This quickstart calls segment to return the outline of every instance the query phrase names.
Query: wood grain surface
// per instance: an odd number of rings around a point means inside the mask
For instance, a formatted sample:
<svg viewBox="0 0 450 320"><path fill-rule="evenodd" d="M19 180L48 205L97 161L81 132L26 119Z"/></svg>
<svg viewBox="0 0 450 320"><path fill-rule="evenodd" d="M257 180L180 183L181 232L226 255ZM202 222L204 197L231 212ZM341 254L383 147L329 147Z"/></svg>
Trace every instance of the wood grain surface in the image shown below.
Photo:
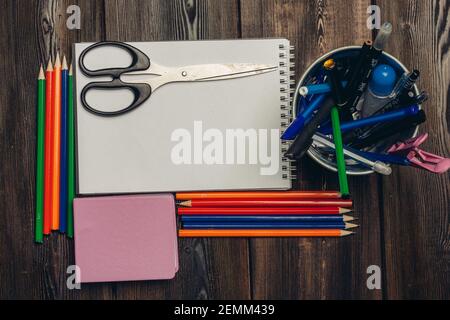
<svg viewBox="0 0 450 320"><path fill-rule="evenodd" d="M397 57L409 68L418 68L422 73L418 88L428 91L431 98L425 104L428 121L420 130L430 135L425 147L432 152L450 155L449 123L450 119L450 1L324 0L75 0L5 0L0 3L1 18L0 72L4 79L0 94L0 299L384 299L420 298L431 299L450 299L450 273L449 174L435 175L408 168L394 168L392 177L367 176L349 179L360 228L355 236L339 239L179 239L180 269L175 279L171 281L89 284L83 285L81 290L68 290L66 286L66 268L74 263L73 242L55 234L40 245L33 244L35 163L35 119L36 79L39 63L45 63L59 51L71 58L71 44L75 42L108 40L131 41L219 39L286 37L295 46L296 78L319 56L334 48L362 43L365 39L373 39L373 32L366 27L367 7L373 4L380 6L382 21L392 21L395 33L386 50ZM301 189L337 189L337 177L306 158L298 166L298 179L294 187ZM67 7L73 3L81 7L81 30L70 30L66 28ZM380 266L382 273L382 290L368 290L366 268L371 265Z"/></svg>

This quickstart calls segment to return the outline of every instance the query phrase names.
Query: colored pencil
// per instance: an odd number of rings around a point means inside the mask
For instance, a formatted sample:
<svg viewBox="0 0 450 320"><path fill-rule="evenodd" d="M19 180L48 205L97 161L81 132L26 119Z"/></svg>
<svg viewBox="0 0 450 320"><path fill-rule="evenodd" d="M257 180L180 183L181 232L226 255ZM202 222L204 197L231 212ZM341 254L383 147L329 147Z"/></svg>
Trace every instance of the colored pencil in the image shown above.
<svg viewBox="0 0 450 320"><path fill-rule="evenodd" d="M176 200L210 199L249 199L247 200L256 199L289 199L293 200L308 199L337 199L341 198L340 192L334 191L289 191L275 192L269 191L271 192L211 192L199 193L195 192L189 193L176 193Z"/></svg>
<svg viewBox="0 0 450 320"><path fill-rule="evenodd" d="M52 146L53 150L52 155L52 189L51 193L52 209L52 221L51 226L52 230L59 230L60 183L60 167L61 121L61 63L59 54L58 52L55 62L53 76L53 102L52 106L53 110L53 137Z"/></svg>
<svg viewBox="0 0 450 320"><path fill-rule="evenodd" d="M73 237L74 230L73 229L73 201L75 197L75 126L74 119L73 96L73 84L72 63L69 68L68 81L68 113L67 117L68 121L68 142L67 144L68 148L67 152L68 158L68 168L67 187L68 197L67 202L67 236L71 238Z"/></svg>
<svg viewBox="0 0 450 320"><path fill-rule="evenodd" d="M247 229L344 229L348 229L355 228L358 226L350 223L250 223L228 222L200 223L202 222L188 222L183 224L183 229L240 229L238 230Z"/></svg>
<svg viewBox="0 0 450 320"><path fill-rule="evenodd" d="M63 60L61 74L61 137L60 170L60 197L59 220L59 232L66 233L67 209L67 199L68 195L67 190L67 108L68 96L67 92L68 86L68 68L66 58L64 55Z"/></svg>
<svg viewBox="0 0 450 320"><path fill-rule="evenodd" d="M297 207L301 206L316 207L328 207L332 206L345 207L352 207L352 200L283 200L216 200L189 200L180 203L179 205L187 207L259 207L257 206L268 207L270 206L275 207Z"/></svg>
<svg viewBox="0 0 450 320"><path fill-rule="evenodd" d="M36 143L37 147L36 158L36 204L35 235L35 240L38 244L43 242L43 236L44 200L44 164L45 124L45 93L46 87L44 70L41 64L38 79L37 108L37 138Z"/></svg>
<svg viewBox="0 0 450 320"><path fill-rule="evenodd" d="M53 114L52 110L53 78L53 68L51 60L49 60L46 72L46 93L45 104L46 102L45 110L45 139L44 154L45 152L44 161L44 234L46 235L50 234L51 230L52 212L51 190L52 180L52 165L51 167L52 159L52 143L53 139L52 135L53 129L53 124L52 120Z"/></svg>
<svg viewBox="0 0 450 320"><path fill-rule="evenodd" d="M297 223L318 223L322 222L329 223L342 223L352 221L355 219L351 216L343 215L335 215L295 216L276 216L272 215L260 216L242 216L234 215L236 216L214 215L203 215L201 216L182 216L181 219L182 222L209 222L213 223L218 222L226 222L259 223L259 222L264 223L272 222L277 223L288 223L292 222Z"/></svg>
<svg viewBox="0 0 450 320"><path fill-rule="evenodd" d="M190 230L183 229L179 229L179 237L185 238L186 237L341 237L353 234L353 232L345 230L333 229L273 229L269 230L261 229L229 230L224 229L218 230L205 229L201 230L189 229Z"/></svg>
<svg viewBox="0 0 450 320"><path fill-rule="evenodd" d="M345 198L349 195L349 189L347 175L346 170L346 166L343 148L342 136L340 126L339 111L335 105L331 110L331 118L332 122L333 136L335 146L336 162L337 162L338 178L341 192Z"/></svg>
<svg viewBox="0 0 450 320"><path fill-rule="evenodd" d="M351 209L335 207L252 207L225 207L219 208L215 207L211 208L202 208L178 207L178 215L338 215L351 212Z"/></svg>

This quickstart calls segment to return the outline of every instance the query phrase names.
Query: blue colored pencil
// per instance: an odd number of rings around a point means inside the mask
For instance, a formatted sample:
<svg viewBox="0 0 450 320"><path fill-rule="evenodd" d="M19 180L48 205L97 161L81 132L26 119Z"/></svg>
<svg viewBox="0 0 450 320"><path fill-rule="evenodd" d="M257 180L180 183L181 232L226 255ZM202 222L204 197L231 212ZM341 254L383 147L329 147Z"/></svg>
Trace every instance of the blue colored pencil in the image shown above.
<svg viewBox="0 0 450 320"><path fill-rule="evenodd" d="M321 222L328 223L341 223L351 221L354 219L350 216L332 215L291 216L287 215L257 215L253 216L239 215L232 216L222 215L201 215L199 216L182 216L180 221L188 223L198 223L196 222L205 223L227 222L246 223L317 223Z"/></svg>
<svg viewBox="0 0 450 320"><path fill-rule="evenodd" d="M60 224L59 228L60 232L65 233L67 229L67 178L68 174L67 169L67 163L68 159L67 154L67 130L68 126L67 118L68 96L68 68L66 59L64 56L62 65L61 76L61 138L60 171L60 206L59 211L60 219Z"/></svg>
<svg viewBox="0 0 450 320"><path fill-rule="evenodd" d="M328 223L324 222L314 223L253 223L231 222L216 222L212 223L206 222L207 223L195 222L186 222L182 224L184 229L348 229L358 227L354 224L341 222L342 223L334 223L332 222Z"/></svg>

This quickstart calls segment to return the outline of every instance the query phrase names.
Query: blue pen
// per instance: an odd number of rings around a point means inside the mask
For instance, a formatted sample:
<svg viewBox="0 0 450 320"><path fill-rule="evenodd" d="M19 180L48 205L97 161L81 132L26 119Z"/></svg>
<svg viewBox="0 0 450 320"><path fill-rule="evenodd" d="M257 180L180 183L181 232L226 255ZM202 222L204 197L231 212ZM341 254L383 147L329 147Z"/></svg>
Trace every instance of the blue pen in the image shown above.
<svg viewBox="0 0 450 320"><path fill-rule="evenodd" d="M316 94L322 94L331 93L331 88L329 84L330 83L325 83L321 84L318 84L308 85L300 87L299 92L299 94L305 97L306 96ZM347 84L347 81L342 81L342 85L344 88Z"/></svg>
<svg viewBox="0 0 450 320"><path fill-rule="evenodd" d="M414 105L409 107L403 108L395 111L389 112L379 115L369 117L353 121L348 122L341 124L341 131L344 132L363 127L380 123L388 122L398 120L408 116L417 114L420 108L416 105ZM323 134L328 135L332 133L332 127L319 128L319 132Z"/></svg>
<svg viewBox="0 0 450 320"><path fill-rule="evenodd" d="M320 95L315 98L305 109L302 113L298 115L286 130L283 134L281 138L283 140L294 140L295 138L309 120L312 115L317 108L320 107L325 100L328 95Z"/></svg>

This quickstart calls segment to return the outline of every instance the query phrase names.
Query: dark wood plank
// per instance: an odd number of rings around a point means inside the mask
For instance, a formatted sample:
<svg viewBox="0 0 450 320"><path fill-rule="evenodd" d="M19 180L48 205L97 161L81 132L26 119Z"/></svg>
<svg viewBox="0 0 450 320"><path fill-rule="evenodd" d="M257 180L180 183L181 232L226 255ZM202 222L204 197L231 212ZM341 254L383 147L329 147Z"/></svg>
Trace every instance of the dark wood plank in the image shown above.
<svg viewBox="0 0 450 320"><path fill-rule="evenodd" d="M175 281L152 282L117 285L117 298L132 298L136 297L148 299L152 298L223 299L246 299L250 297L250 287L248 257L248 241L244 239L180 239L180 268ZM235 38L239 37L237 1L228 1L225 7L221 1L138 1L106 0L106 26L107 38L111 40L132 41L180 40L214 39Z"/></svg>
<svg viewBox="0 0 450 320"><path fill-rule="evenodd" d="M450 258L449 197L450 193L449 174L437 175L408 168L394 169L393 176L383 180L382 190L383 194L383 218L386 278L386 298L395 299L450 299ZM394 33L387 50L402 61L409 69L418 68L421 72L421 77L418 83L419 89L428 91L431 99L424 104L428 120L425 125L421 126L420 132L429 132L429 140L422 146L431 152L448 156L450 143L449 129L450 91L450 52L449 48L450 24L450 3L446 1L380 1L375 1L381 8L383 20L393 21Z"/></svg>
<svg viewBox="0 0 450 320"><path fill-rule="evenodd" d="M6 267L1 273L7 285L1 289L0 297L7 296L11 298L49 298L80 297L91 298L95 296L99 298L112 297L102 290L88 291L70 291L66 289L66 268L73 263L73 243L61 235L54 234L46 240L44 245L33 244L34 217L35 135L35 106L36 76L39 64L55 57L57 51L70 56L70 43L85 39L100 40L103 21L99 12L104 9L101 1L24 1L19 4L14 1L2 2L4 30L12 30L6 33L1 46L2 54L2 74L7 75L9 86L2 87L0 95L2 102L1 115L2 127L2 170L1 214L2 224L8 228L2 232L1 251L1 265ZM70 4L79 4L82 10L82 28L79 32L66 29L66 9Z"/></svg>
<svg viewBox="0 0 450 320"><path fill-rule="evenodd" d="M370 265L381 265L380 230L377 183L377 176L350 179L350 187L355 203L356 214L362 227L357 230L357 235L341 239L266 239L251 240L252 290L253 297L259 299L357 298L378 299L382 297L381 291L369 291L366 286L366 268ZM362 43L366 38L371 38L371 33L366 26L366 10L371 1L335 1L331 2L319 1L271 1L241 0L242 38L263 37L288 37L296 48L297 80L306 67L322 54L337 47ZM302 189L321 189L336 190L337 185L336 175L326 172L306 158L299 166L299 181L295 187Z"/></svg>

